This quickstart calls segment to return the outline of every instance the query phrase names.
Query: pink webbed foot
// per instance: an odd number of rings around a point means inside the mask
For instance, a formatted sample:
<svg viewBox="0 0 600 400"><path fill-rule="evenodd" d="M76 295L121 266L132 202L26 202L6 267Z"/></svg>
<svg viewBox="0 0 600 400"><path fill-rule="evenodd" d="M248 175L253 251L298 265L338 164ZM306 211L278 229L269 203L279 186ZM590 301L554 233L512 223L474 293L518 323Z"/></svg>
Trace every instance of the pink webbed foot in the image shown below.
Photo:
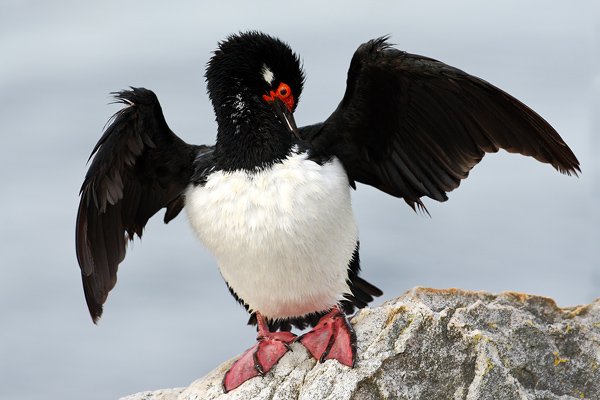
<svg viewBox="0 0 600 400"><path fill-rule="evenodd" d="M348 321L344 313L336 306L327 314L320 319L314 329L301 336L298 340L304 345L314 358L322 362L328 359L335 359L346 366L353 367L356 359L356 336L353 328Z"/></svg>
<svg viewBox="0 0 600 400"><path fill-rule="evenodd" d="M270 371L272 368L283 356L291 348L288 346L296 340L296 335L289 332L269 332L265 319L257 312L258 330L257 343L249 349L244 352L239 359L235 361L225 375L223 382L223 388L225 393L236 388L246 381L254 377L263 375Z"/></svg>

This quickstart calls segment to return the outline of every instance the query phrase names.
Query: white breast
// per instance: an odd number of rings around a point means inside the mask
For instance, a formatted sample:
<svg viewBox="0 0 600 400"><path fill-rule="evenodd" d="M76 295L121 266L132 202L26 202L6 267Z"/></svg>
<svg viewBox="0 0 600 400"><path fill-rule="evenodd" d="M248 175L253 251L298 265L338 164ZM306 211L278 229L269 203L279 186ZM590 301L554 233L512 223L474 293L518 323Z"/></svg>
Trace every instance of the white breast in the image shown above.
<svg viewBox="0 0 600 400"><path fill-rule="evenodd" d="M307 159L307 155L293 153L288 158L261 172L215 172L209 176L204 186L190 187L186 195L186 210L192 226L199 238L216 257L222 276L236 293L251 309L271 318L299 317L311 312L326 310L336 304L349 290L347 283L347 268L357 242L357 230L351 206L349 185L345 171L336 157L322 166Z"/></svg>

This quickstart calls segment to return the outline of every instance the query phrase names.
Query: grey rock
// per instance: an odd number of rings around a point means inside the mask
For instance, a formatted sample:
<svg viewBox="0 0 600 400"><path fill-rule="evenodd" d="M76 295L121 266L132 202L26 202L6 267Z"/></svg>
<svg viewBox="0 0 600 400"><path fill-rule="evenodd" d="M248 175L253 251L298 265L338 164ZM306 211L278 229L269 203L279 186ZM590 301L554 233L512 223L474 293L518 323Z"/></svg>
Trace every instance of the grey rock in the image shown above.
<svg viewBox="0 0 600 400"><path fill-rule="evenodd" d="M229 360L186 388L141 393L125 397L124 400L283 399L434 399L438 400L473 399L600 399L600 299L586 306L560 308L549 298L510 292L495 295L483 292L416 288L376 308L361 310L352 320L358 338L358 356L355 368L351 369L331 360L321 364L312 359L298 342L265 377L252 379L226 395L221 387L222 377L233 361Z"/></svg>
<svg viewBox="0 0 600 400"><path fill-rule="evenodd" d="M153 391L147 391L138 393L128 396L122 398L119 400L173 400L178 398L178 397L185 388L176 388L172 389L164 389Z"/></svg>

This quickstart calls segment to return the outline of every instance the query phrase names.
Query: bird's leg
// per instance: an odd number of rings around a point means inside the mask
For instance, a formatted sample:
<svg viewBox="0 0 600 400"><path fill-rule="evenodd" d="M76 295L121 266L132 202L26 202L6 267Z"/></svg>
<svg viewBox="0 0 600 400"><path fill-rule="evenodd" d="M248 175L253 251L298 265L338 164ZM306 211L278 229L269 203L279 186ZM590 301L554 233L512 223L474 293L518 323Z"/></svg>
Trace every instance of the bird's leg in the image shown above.
<svg viewBox="0 0 600 400"><path fill-rule="evenodd" d="M247 380L257 376L266 374L283 356L290 348L290 344L296 340L296 335L289 332L271 332L268 327L266 320L258 311L256 315L258 328L257 343L249 349L244 352L239 359L235 361L225 375L223 382L223 388L225 393L239 386Z"/></svg>
<svg viewBox="0 0 600 400"><path fill-rule="evenodd" d="M329 313L323 316L312 330L301 336L297 339L304 345L314 358L322 362L328 359L336 359L341 363L350 367L354 366L356 355L356 336L353 328L348 321L345 315L337 305Z"/></svg>

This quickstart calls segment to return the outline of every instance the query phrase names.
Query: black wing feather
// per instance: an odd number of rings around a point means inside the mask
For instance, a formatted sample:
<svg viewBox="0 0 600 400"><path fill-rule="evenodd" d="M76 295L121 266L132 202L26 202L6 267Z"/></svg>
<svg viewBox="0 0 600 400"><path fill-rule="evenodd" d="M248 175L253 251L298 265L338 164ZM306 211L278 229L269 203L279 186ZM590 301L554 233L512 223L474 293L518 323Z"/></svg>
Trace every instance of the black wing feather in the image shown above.
<svg viewBox="0 0 600 400"><path fill-rule="evenodd" d="M577 175L580 170L578 160L556 131L540 116L520 101L485 81L433 59L400 51L391 47L384 36L361 45L353 56L348 73L346 93L339 106L325 122L301 128L300 134L317 149L326 154L334 154L342 160L351 180L371 185L394 196L403 198L410 206L425 209L420 197L426 196L439 201L447 200L446 193L456 188L487 152L495 152L501 149L533 157L541 162L548 163L562 173Z"/></svg>
<svg viewBox="0 0 600 400"><path fill-rule="evenodd" d="M77 258L81 269L85 298L94 323L102 315L102 306L109 292L116 284L118 264L125 258L127 241L141 236L147 221L162 208L166 206L165 223L176 217L183 207L183 192L189 183L197 153L212 152L212 147L189 145L176 136L169 128L165 120L158 100L153 92L142 88L133 88L115 94L116 101L128 105L115 114L90 155L93 159L80 191L81 196L76 225L76 246Z"/></svg>

